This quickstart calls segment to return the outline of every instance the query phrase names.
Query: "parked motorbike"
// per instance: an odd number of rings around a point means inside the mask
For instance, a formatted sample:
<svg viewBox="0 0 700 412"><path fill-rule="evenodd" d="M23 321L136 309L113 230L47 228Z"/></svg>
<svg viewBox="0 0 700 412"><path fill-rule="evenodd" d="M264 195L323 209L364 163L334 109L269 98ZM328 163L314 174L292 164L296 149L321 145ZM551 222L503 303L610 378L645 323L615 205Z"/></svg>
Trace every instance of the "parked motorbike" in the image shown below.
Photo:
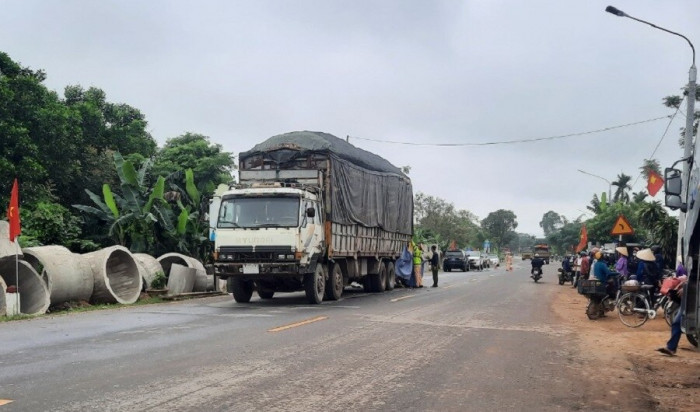
<svg viewBox="0 0 700 412"><path fill-rule="evenodd" d="M574 283L574 279L575 279L573 271L566 271L562 268L558 268L559 273L558 278L559 276L559 285L563 285L567 282L571 282L572 286Z"/></svg>
<svg viewBox="0 0 700 412"><path fill-rule="evenodd" d="M533 278L534 282L537 283L538 281L542 276L542 269L538 267L534 267L536 268L533 268L531 278Z"/></svg>
<svg viewBox="0 0 700 412"><path fill-rule="evenodd" d="M619 275L615 274L612 278L615 284L617 291L615 298L610 297L607 292L606 285L595 279L579 279L578 284L578 292L588 298L589 302L586 309L586 315L591 320L597 319L605 315L605 312L610 312L614 310L617 305L617 299L620 295L619 284Z"/></svg>

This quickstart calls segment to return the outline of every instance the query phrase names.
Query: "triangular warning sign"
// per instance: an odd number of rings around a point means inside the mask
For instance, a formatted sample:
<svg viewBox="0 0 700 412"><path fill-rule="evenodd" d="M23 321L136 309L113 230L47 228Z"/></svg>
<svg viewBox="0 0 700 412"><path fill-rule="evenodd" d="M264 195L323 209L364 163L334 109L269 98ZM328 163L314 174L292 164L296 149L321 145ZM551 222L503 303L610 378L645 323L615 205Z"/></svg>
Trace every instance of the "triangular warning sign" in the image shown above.
<svg viewBox="0 0 700 412"><path fill-rule="evenodd" d="M624 235L633 234L634 231L627 219L623 215L619 215L611 231L611 235Z"/></svg>

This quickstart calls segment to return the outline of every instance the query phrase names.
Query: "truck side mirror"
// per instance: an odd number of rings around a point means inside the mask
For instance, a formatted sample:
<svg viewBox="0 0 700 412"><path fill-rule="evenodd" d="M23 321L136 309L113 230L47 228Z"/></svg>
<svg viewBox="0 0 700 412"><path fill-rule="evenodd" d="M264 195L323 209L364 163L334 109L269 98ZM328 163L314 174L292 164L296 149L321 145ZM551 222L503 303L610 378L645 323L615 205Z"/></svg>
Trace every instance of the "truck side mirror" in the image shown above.
<svg viewBox="0 0 700 412"><path fill-rule="evenodd" d="M683 212L687 212L687 204L681 199L682 187L682 175L680 170L671 168L665 168L664 175L665 205L673 210L679 209Z"/></svg>
<svg viewBox="0 0 700 412"><path fill-rule="evenodd" d="M315 209L312 207L310 207L306 209L306 216L310 218L314 218L315 216Z"/></svg>

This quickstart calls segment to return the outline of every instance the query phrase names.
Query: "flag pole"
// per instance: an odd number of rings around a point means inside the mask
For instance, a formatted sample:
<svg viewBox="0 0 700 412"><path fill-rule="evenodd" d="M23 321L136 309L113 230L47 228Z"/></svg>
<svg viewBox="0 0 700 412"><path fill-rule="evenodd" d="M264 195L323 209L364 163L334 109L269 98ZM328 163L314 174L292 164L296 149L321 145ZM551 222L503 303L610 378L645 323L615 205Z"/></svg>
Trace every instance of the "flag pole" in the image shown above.
<svg viewBox="0 0 700 412"><path fill-rule="evenodd" d="M20 309L20 296L19 292L18 269L18 259L20 251L19 248L19 242L18 240L19 236L17 236L16 238L15 236L16 262L15 283L16 291L15 289L16 309L17 313L21 313L19 307Z"/></svg>

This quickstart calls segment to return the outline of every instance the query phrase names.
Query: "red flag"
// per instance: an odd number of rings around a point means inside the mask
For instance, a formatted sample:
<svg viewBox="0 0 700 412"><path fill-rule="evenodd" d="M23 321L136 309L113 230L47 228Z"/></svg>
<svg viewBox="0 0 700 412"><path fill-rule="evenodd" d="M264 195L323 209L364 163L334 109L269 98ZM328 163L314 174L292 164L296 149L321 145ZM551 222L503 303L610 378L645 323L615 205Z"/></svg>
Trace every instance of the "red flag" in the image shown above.
<svg viewBox="0 0 700 412"><path fill-rule="evenodd" d="M649 169L647 189L650 195L654 197L657 193L664 185L664 181L662 177L657 173L653 170Z"/></svg>
<svg viewBox="0 0 700 412"><path fill-rule="evenodd" d="M580 241L576 248L577 253L585 249L587 245L588 240L587 235L587 230L585 224L584 224L581 229L580 237Z"/></svg>
<svg viewBox="0 0 700 412"><path fill-rule="evenodd" d="M18 187L18 182L15 178L11 192L10 203L7 212L7 217L10 225L9 232L9 237L10 241L14 241L17 236L21 234L20 219L19 210Z"/></svg>

